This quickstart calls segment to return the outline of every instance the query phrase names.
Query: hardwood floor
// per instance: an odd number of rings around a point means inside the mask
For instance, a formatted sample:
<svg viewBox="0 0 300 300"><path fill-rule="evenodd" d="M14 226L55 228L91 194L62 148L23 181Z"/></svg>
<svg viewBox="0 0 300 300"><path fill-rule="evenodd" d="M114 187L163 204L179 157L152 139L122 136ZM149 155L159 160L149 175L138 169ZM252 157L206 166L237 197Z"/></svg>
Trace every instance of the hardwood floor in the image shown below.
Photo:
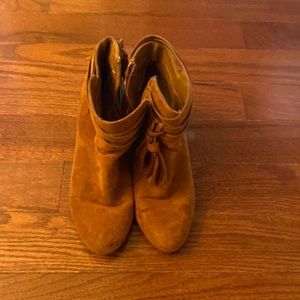
<svg viewBox="0 0 300 300"><path fill-rule="evenodd" d="M63 0L1 0L0 5L0 245L0 298L4 300L17 299L252 299L300 299L300 2L296 0L238 0L158 1L136 0L131 1ZM98 41L108 34L123 39L129 53L140 38L149 33L161 34L173 43L188 68L193 86L194 103L188 133L197 198L195 221L187 244L179 253L172 255L160 253L149 244L135 223L125 245L111 257L102 258L88 252L82 244L70 218L68 198L68 189L74 145L76 114L81 85L91 51Z"/></svg>

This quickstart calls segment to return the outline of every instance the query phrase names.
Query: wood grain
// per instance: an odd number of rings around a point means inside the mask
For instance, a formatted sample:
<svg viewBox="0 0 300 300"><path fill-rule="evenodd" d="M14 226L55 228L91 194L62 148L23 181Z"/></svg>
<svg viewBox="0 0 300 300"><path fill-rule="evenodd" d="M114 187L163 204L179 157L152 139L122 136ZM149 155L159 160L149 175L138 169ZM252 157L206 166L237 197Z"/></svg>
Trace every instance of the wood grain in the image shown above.
<svg viewBox="0 0 300 300"><path fill-rule="evenodd" d="M279 122L265 121L222 121L202 121L198 121L198 125L192 123L188 130L188 138L190 142L190 149L193 162L198 162L205 166L212 164L233 164L252 163L256 164L261 163L300 163L300 122L295 122L283 121Z"/></svg>
<svg viewBox="0 0 300 300"><path fill-rule="evenodd" d="M18 274L0 275L0 292L6 300L19 299L51 299L54 297L60 299L107 299L105 298L118 299L122 298L131 299L153 299L153 293L160 299L200 299L222 299L226 300L239 299L256 300L258 295L260 300L280 299L295 300L294 296L297 295L298 289L297 285L298 283L296 277L288 273L281 273L272 275L268 274L263 274L258 277L251 274L247 274L221 273L216 275L208 274L203 274L196 277L191 273L187 272L163 273L157 272L153 273L145 272L141 273L127 272L125 277L122 273L106 274L103 273L97 274ZM17 282L18 290L14 287ZM285 280L280 280L283 276ZM252 290L255 286L255 292Z"/></svg>
<svg viewBox="0 0 300 300"><path fill-rule="evenodd" d="M300 104L299 100L300 90L300 85L285 85L267 84L261 83L263 84L244 84L240 85L240 89L244 103L246 119L254 120L300 120ZM264 102L260 100L264 98Z"/></svg>
<svg viewBox="0 0 300 300"><path fill-rule="evenodd" d="M171 0L160 1L133 0L125 2L120 0L100 2L96 0L78 0L74 1L70 0L45 0L37 2L33 0L20 1L2 0L0 6L0 11L28 12L29 11L53 13L78 13L82 14L91 13L98 13L110 15L112 14L119 15L152 15L162 17L170 16L175 17L186 17L208 19L225 19L255 22L260 21L264 22L269 21L284 22L299 21L298 11L300 6L298 0L287 0L283 2L282 0L243 0L242 2L234 0L221 1L219 0L200 0L198 1L186 0L184 6L179 2L175 2Z"/></svg>
<svg viewBox="0 0 300 300"><path fill-rule="evenodd" d="M46 211L51 211L56 212L58 209L61 184L63 173L62 163L48 163L12 162L0 162L0 176L1 180L0 191L1 196L0 201L1 208L8 211L14 211L18 210L25 211L29 210Z"/></svg>
<svg viewBox="0 0 300 300"><path fill-rule="evenodd" d="M231 83L223 84L211 82L200 82L194 84L192 88L193 101L197 103L193 110L193 116L192 120L245 120L246 116L245 115L243 99L241 93L241 91L239 87Z"/></svg>
<svg viewBox="0 0 300 300"><path fill-rule="evenodd" d="M199 299L274 300L299 299L300 291L300 81L300 4L298 0L242 0L157 1L135 0L130 1L64 0L2 0L0 4L0 289L0 299ZM83 78L91 52L99 40L108 35L123 39L129 54L140 38L153 33L162 35L172 42L189 70L192 86L193 108L187 133L192 161L196 195L195 219L190 236L184 248L174 255L163 254L153 248L145 238L135 222L126 243L111 257L99 257L86 250L71 220L69 200L69 186L75 135L77 107Z"/></svg>
<svg viewBox="0 0 300 300"><path fill-rule="evenodd" d="M196 213L194 224L185 248L175 255L163 254L153 248L145 239L135 224L131 231L127 243L120 250L110 257L103 258L89 253L84 247L69 216L64 216L50 213L26 212L1 212L0 252L2 273L39 273L100 272L111 273L133 271L144 272L178 272L187 271L192 273L196 276L206 273L217 274L225 272L258 272L288 272L295 273L299 271L300 263L298 258L299 240L299 221L296 215L283 212L279 214L266 216L265 214L253 215L206 212L205 213L198 207Z"/></svg>
<svg viewBox="0 0 300 300"><path fill-rule="evenodd" d="M284 24L276 23L264 23L262 24L250 22L248 23L244 22L242 26L244 33L245 43L247 48L262 49L268 49L272 48L281 49L292 49L290 50L300 49L300 36L298 28L300 23L288 23Z"/></svg>
<svg viewBox="0 0 300 300"><path fill-rule="evenodd" d="M261 50L245 49L213 49L185 50L184 52L179 49L179 53L183 56L184 61L188 68L193 84L198 84L204 82L213 82L217 84L236 83L249 83L258 84L263 83L267 84L294 85L299 85L299 67L300 55L299 51L276 50L266 49Z"/></svg>
<svg viewBox="0 0 300 300"><path fill-rule="evenodd" d="M1 139L0 152L0 159L8 161L32 161L36 160L43 161L54 161L67 159L72 159L75 133L75 118L66 116L36 115L5 115L0 118L0 135Z"/></svg>
<svg viewBox="0 0 300 300"><path fill-rule="evenodd" d="M88 13L84 14L54 14L36 13L28 12L26 15L13 12L0 13L3 24L0 29L0 40L15 41L21 39L27 41L61 41L62 39L66 42L75 43L97 43L101 37L111 35L117 38L122 38L131 46L145 35L155 33L171 39L171 41L180 47L197 48L201 47L224 48L244 48L244 42L242 29L239 23L228 20L210 20L181 17L176 18L168 16L162 18L157 16L145 15L114 15L92 14ZM174 35L174 32L180 32L180 35ZM223 39L219 39L220 35Z"/></svg>

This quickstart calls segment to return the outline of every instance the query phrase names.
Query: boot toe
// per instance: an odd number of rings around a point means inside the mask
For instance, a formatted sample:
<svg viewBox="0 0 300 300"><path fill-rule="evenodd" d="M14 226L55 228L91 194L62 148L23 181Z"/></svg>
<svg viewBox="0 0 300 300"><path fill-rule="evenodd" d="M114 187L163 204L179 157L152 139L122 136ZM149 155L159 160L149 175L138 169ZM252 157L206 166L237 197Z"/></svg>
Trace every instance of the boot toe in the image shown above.
<svg viewBox="0 0 300 300"><path fill-rule="evenodd" d="M84 201L78 201L79 206L73 203L72 208L72 217L82 240L88 249L93 252L100 255L109 255L120 247L126 238L132 222L133 214L133 209L132 204L128 202L124 202L116 206L111 207L92 202Z"/></svg>
<svg viewBox="0 0 300 300"><path fill-rule="evenodd" d="M138 222L141 228L149 242L160 251L170 253L178 251L184 244L188 236L190 230L193 217L193 206L185 205L180 206L176 205L165 205L165 203L159 206L160 200L158 205L151 205L151 209L144 208L138 211L137 218Z"/></svg>

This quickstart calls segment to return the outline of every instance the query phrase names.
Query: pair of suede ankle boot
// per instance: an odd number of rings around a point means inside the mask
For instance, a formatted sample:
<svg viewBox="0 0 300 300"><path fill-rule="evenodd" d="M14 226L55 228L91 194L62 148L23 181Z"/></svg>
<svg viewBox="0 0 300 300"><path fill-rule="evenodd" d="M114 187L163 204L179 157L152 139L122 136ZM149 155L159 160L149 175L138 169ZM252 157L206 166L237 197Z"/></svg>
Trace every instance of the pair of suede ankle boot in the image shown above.
<svg viewBox="0 0 300 300"><path fill-rule="evenodd" d="M158 36L147 36L139 42L133 51L129 61L122 42L109 37L101 41L97 46L91 58L82 88L77 125L76 142L71 179L70 192L72 217L80 235L87 248L95 253L105 255L110 254L122 245L128 235L134 216L147 239L158 249L165 252L175 252L183 245L188 236L191 227L194 211L194 188L189 155L185 132L191 108L190 81L185 67L169 42Z"/></svg>

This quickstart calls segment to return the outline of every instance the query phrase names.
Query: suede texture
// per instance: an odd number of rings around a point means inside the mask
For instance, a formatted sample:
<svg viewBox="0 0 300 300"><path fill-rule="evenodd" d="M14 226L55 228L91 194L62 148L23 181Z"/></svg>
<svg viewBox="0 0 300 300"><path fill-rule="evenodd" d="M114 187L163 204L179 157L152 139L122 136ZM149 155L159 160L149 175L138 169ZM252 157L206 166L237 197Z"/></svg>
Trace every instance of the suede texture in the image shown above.
<svg viewBox="0 0 300 300"><path fill-rule="evenodd" d="M137 108L140 102L146 101L150 103L145 120L146 128L141 131L141 142L137 148L133 163L133 178L135 202L135 210L137 221L145 236L157 249L166 252L174 252L180 249L188 237L193 219L195 198L190 159L185 130L191 110L190 85L188 74L184 65L169 42L159 36L147 36L135 48L131 57L126 76L128 101L133 109Z"/></svg>
<svg viewBox="0 0 300 300"><path fill-rule="evenodd" d="M83 241L88 249L95 253L103 255L110 254L120 247L128 235L135 211L137 221L148 240L158 249L165 252L176 252L187 239L193 219L195 196L188 147L185 132L191 108L190 81L185 67L170 43L158 36L148 36L139 42L132 53L129 64L122 43L110 37L103 40L98 44L91 58L82 89L77 122L76 141L70 186L71 211L73 220Z"/></svg>
<svg viewBox="0 0 300 300"><path fill-rule="evenodd" d="M71 210L73 220L83 241L88 249L95 253L103 255L110 254L122 245L129 231L134 216L134 201L132 177L130 168L129 151L139 132L147 106L147 102L141 102L134 111L130 111L125 95L125 88L123 83L124 71L127 66L127 58L121 43L111 38L106 38L98 44L92 56L82 89L77 122L76 142L72 170L70 188Z"/></svg>

